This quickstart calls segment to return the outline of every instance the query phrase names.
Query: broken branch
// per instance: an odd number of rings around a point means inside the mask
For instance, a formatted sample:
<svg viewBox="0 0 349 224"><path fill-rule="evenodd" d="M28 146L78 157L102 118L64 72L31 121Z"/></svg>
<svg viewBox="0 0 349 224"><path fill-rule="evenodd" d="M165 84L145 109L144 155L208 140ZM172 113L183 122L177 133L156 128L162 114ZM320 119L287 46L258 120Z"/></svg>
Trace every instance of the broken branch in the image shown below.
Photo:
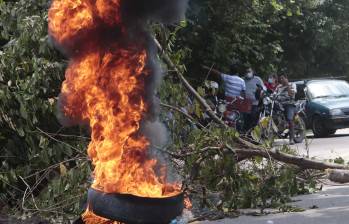
<svg viewBox="0 0 349 224"><path fill-rule="evenodd" d="M178 108L164 103L160 103L161 106L164 107L165 107L178 112L183 115L191 122L201 127L202 128L206 128L203 125L198 122L195 122L195 119L190 115L182 110Z"/></svg>
<svg viewBox="0 0 349 224"><path fill-rule="evenodd" d="M207 103L200 95L190 84L185 78L182 73L182 72L179 71L177 67L166 53L158 41L154 38L154 41L161 53L163 58L170 68L174 71L181 81L185 87L196 99L214 121L219 124L225 127L227 127L225 123L218 117L216 115L209 105Z"/></svg>

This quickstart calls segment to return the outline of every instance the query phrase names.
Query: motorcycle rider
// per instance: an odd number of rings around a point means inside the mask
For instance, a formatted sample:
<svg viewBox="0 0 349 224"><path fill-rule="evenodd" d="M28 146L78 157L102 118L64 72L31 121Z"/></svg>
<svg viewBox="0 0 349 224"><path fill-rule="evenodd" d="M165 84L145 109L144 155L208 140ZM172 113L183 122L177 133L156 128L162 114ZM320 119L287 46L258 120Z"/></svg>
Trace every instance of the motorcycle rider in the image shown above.
<svg viewBox="0 0 349 224"><path fill-rule="evenodd" d="M271 94L275 91L278 85L278 78L276 74L271 74L270 76L269 74L268 80L264 82L265 85L267 89L267 92Z"/></svg>
<svg viewBox="0 0 349 224"><path fill-rule="evenodd" d="M297 91L296 86L294 83L289 83L288 76L284 73L282 73L278 75L280 85L277 87L276 92L278 96L278 99L284 107L285 111L285 116L288 122L289 128L289 141L290 145L294 145L294 120L296 112L296 105L295 96Z"/></svg>

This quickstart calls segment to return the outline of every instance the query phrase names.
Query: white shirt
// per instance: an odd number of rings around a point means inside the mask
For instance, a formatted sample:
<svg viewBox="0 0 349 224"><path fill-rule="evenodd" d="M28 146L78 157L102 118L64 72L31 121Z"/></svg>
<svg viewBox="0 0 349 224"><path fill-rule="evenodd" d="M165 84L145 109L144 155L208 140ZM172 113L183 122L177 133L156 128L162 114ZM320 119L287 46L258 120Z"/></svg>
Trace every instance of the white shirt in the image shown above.
<svg viewBox="0 0 349 224"><path fill-rule="evenodd" d="M294 83L289 83L289 86L285 86L279 85L277 88L276 93L279 95L278 100L285 104L294 104L295 102L295 95L297 92L296 84ZM288 87L290 87L290 88L294 93L291 97L288 92Z"/></svg>

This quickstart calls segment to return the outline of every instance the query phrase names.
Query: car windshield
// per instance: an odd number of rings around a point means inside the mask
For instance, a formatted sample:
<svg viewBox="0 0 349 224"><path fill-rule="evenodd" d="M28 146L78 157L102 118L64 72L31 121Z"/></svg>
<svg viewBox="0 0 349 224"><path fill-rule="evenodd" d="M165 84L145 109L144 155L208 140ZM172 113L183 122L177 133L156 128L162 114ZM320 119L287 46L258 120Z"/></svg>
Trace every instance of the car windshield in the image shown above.
<svg viewBox="0 0 349 224"><path fill-rule="evenodd" d="M333 80L335 81L322 81L312 82L307 85L308 92L310 97L314 99L317 98L334 98L345 97L349 97L349 85L347 82L343 81Z"/></svg>

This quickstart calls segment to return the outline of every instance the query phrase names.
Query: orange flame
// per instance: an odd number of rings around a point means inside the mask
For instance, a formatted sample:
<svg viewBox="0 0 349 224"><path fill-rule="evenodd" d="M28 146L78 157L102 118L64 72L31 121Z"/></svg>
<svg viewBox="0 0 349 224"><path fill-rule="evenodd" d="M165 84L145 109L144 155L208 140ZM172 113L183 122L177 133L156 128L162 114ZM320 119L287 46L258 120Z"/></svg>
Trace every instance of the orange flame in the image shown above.
<svg viewBox="0 0 349 224"><path fill-rule="evenodd" d="M85 212L82 214L82 218L85 224L123 224L123 223L115 221L112 221L102 217L98 216L92 212L88 207Z"/></svg>
<svg viewBox="0 0 349 224"><path fill-rule="evenodd" d="M50 33L58 43L72 52L72 60L66 72L66 78L62 87L61 97L64 114L73 119L89 123L91 130L91 141L88 148L88 153L95 167L94 172L94 182L92 187L107 193L124 193L147 197L168 197L180 193L180 184L168 184L163 177L157 173L159 165L156 159L149 158L147 151L150 144L146 137L139 133L140 123L149 109L144 98L146 81L151 72L146 68L147 54L143 42L122 46L105 37L108 33L95 34L98 27L110 27L110 31L118 28L123 30L120 14L120 0L54 0L49 11L49 27ZM86 39L81 42L76 40L82 36ZM72 41L76 46L72 47Z"/></svg>
<svg viewBox="0 0 349 224"><path fill-rule="evenodd" d="M187 195L184 199L184 206L185 208L190 210L190 208L191 210L193 206L191 201L189 197Z"/></svg>
<svg viewBox="0 0 349 224"><path fill-rule="evenodd" d="M70 0L62 1L57 0L53 1L49 13L49 30L51 34L58 42L62 42L72 36L77 34L81 30L94 26L93 19L92 10L89 6L87 1L74 0Z"/></svg>

